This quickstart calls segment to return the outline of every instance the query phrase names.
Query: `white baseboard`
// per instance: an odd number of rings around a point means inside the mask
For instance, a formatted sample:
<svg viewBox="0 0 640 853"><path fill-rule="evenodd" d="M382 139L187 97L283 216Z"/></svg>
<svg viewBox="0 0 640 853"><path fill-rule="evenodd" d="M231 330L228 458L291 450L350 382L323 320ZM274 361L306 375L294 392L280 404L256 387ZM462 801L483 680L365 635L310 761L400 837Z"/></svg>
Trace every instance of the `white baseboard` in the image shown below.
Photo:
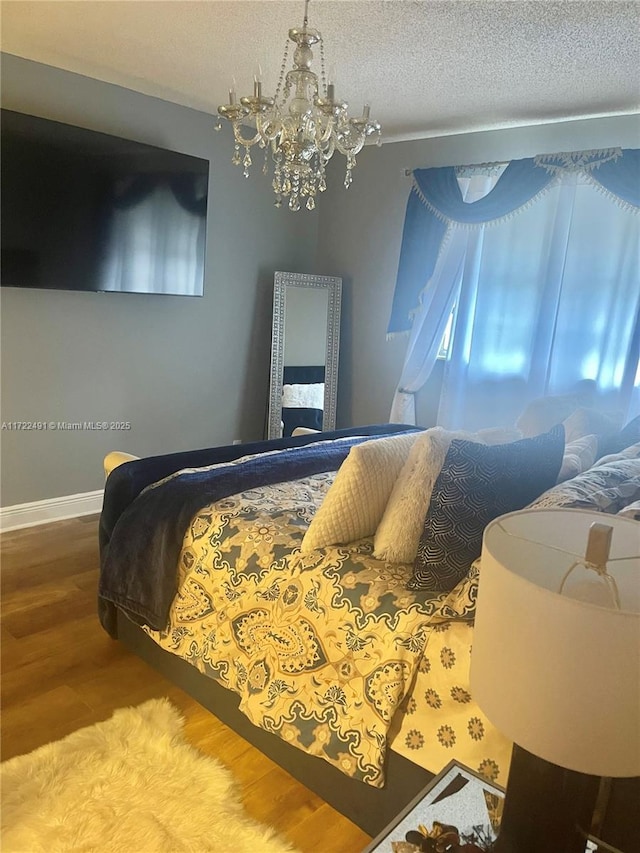
<svg viewBox="0 0 640 853"><path fill-rule="evenodd" d="M0 531L4 532L71 518L97 513L101 512L104 492L102 489L96 491L48 499L5 507L0 507Z"/></svg>

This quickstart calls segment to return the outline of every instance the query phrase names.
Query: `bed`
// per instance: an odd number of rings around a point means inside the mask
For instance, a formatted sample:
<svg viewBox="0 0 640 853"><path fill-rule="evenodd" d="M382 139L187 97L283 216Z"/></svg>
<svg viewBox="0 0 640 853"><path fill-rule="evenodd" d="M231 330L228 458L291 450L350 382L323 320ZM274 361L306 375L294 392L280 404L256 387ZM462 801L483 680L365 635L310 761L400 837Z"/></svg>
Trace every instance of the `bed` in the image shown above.
<svg viewBox="0 0 640 853"><path fill-rule="evenodd" d="M291 366L285 365L283 369L282 404L283 437L290 437L295 429L303 428L321 431L323 426L323 418L325 391L325 365L297 366Z"/></svg>
<svg viewBox="0 0 640 853"><path fill-rule="evenodd" d="M418 446L430 446L439 471L409 470L437 491L453 446L494 457L510 441L513 449L522 444L518 436L449 434L396 425L380 425L132 461L117 468L107 480L100 530L101 562L99 613L104 628L166 674L220 718L373 836L453 757L504 786L512 747L491 725L469 694L468 673L479 562L465 553L466 567L442 584L416 581L416 567L377 533L385 526L380 523ZM514 498L524 506L556 482L565 455L565 430L561 426L530 446L546 460L536 482ZM397 501L404 523L407 507Z"/></svg>

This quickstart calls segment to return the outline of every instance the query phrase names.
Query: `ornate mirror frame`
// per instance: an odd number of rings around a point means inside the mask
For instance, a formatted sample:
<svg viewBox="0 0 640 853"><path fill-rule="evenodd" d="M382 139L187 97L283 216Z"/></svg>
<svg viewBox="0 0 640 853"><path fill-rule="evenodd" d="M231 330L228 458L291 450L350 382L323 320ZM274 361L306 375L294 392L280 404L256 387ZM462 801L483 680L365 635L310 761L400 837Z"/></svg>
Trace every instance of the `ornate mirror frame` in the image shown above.
<svg viewBox="0 0 640 853"><path fill-rule="evenodd" d="M306 288L322 288L328 290L328 300L326 338L324 403L323 414L323 432L335 429L336 418L340 330L342 279L338 277L333 277L284 272L274 272L274 287L268 426L268 438L276 438L281 436L283 378L286 310L286 289L291 287Z"/></svg>

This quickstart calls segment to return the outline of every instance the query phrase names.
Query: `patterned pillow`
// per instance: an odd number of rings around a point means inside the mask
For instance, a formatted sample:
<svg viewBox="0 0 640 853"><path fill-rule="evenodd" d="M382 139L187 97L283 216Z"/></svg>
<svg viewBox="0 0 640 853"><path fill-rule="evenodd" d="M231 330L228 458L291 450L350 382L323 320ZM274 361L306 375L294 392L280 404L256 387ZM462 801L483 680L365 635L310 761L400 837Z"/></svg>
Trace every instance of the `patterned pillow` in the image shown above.
<svg viewBox="0 0 640 853"><path fill-rule="evenodd" d="M490 445L501 444L521 438L520 433L513 429L493 428L474 433L460 431L452 432L436 426L421 434L414 444L395 483L374 538L374 556L378 559L394 562L413 562L416 556L426 514L435 482L440 472L451 443L455 439L464 439Z"/></svg>
<svg viewBox="0 0 640 853"><path fill-rule="evenodd" d="M531 504L531 508L579 508L608 513L616 513L640 498L640 459L627 459L596 466L572 479L558 485L544 493Z"/></svg>
<svg viewBox="0 0 640 853"><path fill-rule="evenodd" d="M315 515L301 543L301 551L307 552L334 544L348 543L373 534L381 518L397 477L420 431L377 439L354 446L341 466L332 485Z"/></svg>
<svg viewBox="0 0 640 853"><path fill-rule="evenodd" d="M555 483L561 466L564 447L564 428L559 424L548 433L503 445L487 446L463 440L453 440L434 488L415 562L413 576L407 587L413 590L419 589L445 591L452 590L468 571L473 561L480 555L484 528L492 520L502 514L520 509Z"/></svg>

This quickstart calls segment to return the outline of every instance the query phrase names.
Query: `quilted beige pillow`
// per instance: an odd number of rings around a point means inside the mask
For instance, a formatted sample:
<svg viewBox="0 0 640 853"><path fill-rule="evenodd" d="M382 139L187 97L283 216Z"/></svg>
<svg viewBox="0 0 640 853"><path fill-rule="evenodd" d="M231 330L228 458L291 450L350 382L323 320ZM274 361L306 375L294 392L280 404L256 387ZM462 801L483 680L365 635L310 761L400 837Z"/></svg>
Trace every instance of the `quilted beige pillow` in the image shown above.
<svg viewBox="0 0 640 853"><path fill-rule="evenodd" d="M301 550L305 552L335 544L348 543L364 537L373 535L381 519L396 479L404 464L415 441L423 433L416 433L395 435L362 443L353 447L340 468L333 483L313 519L301 543Z"/></svg>
<svg viewBox="0 0 640 853"><path fill-rule="evenodd" d="M550 395L534 399L528 404L516 422L516 426L522 433L523 437L533 437L548 431L555 425L566 421L575 410L585 402L580 394L568 394L566 395ZM595 430L584 429L580 434L581 436Z"/></svg>
<svg viewBox="0 0 640 853"><path fill-rule="evenodd" d="M590 434L577 439L566 444L563 456L562 465L556 482L558 484L583 473L593 466L597 455L598 445L598 437L594 434Z"/></svg>
<svg viewBox="0 0 640 853"><path fill-rule="evenodd" d="M620 417L614 414L582 407L575 410L563 422L565 429L565 443L570 443L584 436L594 434L607 434L621 428Z"/></svg>
<svg viewBox="0 0 640 853"><path fill-rule="evenodd" d="M455 439L463 439L491 445L505 443L521 438L520 432L512 429L489 429L477 433L447 431L439 426L419 434L397 479L374 538L374 557L393 562L413 562L416 556L434 485L442 467L451 442Z"/></svg>

